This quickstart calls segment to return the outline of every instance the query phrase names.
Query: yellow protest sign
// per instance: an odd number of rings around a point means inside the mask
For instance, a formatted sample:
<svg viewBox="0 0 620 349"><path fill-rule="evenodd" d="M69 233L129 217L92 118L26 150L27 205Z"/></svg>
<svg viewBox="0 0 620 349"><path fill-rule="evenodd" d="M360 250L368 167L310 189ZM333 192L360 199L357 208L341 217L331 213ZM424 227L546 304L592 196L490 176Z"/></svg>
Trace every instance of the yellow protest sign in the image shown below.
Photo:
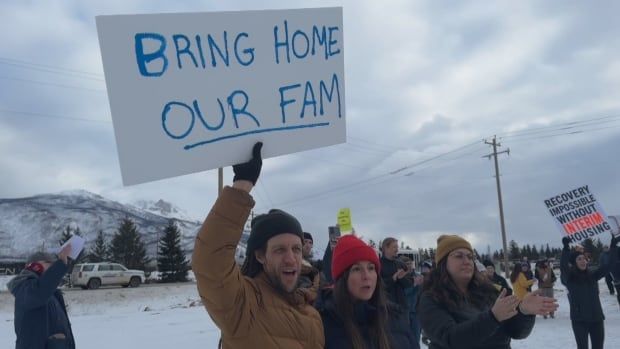
<svg viewBox="0 0 620 349"><path fill-rule="evenodd" d="M338 211L337 221L342 235L351 233L353 229L352 226L351 213L349 208L343 208Z"/></svg>

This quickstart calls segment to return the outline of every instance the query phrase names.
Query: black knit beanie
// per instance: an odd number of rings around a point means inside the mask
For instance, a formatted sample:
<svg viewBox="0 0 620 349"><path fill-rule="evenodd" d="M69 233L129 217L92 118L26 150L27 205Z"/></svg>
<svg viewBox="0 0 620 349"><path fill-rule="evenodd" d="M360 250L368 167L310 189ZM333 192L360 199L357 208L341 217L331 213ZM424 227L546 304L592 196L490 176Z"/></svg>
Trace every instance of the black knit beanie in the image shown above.
<svg viewBox="0 0 620 349"><path fill-rule="evenodd" d="M246 260L242 269L243 274L248 276L253 277L258 273L259 268L255 259L254 252L266 245L267 241L274 236L286 233L293 234L299 236L302 244L304 239L302 227L297 219L293 216L279 209L272 209L266 214L262 214L255 217L251 223L251 231L247 243L246 256Z"/></svg>
<svg viewBox="0 0 620 349"><path fill-rule="evenodd" d="M307 232L303 232L303 239L305 240L309 240L313 241L313 238L311 234Z"/></svg>
<svg viewBox="0 0 620 349"><path fill-rule="evenodd" d="M495 270L495 265L492 261L488 260L485 260L482 262L485 267L493 267Z"/></svg>

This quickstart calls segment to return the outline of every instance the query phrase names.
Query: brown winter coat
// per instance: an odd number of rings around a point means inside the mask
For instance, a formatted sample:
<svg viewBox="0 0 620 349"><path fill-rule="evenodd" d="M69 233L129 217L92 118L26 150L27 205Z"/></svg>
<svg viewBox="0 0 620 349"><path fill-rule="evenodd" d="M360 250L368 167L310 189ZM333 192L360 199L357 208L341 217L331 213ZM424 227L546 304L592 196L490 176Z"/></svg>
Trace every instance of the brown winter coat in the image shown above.
<svg viewBox="0 0 620 349"><path fill-rule="evenodd" d="M223 349L240 348L262 348L311 349L324 347L324 335L320 315L314 308L306 303L302 293L298 292L290 295L283 294L272 287L266 275L262 273L253 278L243 276L234 260L234 254L254 201L248 193L226 186L217 200L206 219L196 239L192 262L192 266L197 282L198 291L209 314L221 331Z"/></svg>
<svg viewBox="0 0 620 349"><path fill-rule="evenodd" d="M556 278L551 268L547 267L549 268L538 268L537 270L538 288L553 288Z"/></svg>

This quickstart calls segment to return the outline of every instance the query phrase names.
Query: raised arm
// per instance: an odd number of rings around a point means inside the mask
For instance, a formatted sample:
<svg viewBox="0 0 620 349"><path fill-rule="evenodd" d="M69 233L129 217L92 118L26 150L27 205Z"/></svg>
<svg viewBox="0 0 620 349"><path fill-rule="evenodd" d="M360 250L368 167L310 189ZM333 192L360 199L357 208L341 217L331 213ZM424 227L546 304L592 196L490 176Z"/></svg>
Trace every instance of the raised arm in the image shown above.
<svg viewBox="0 0 620 349"><path fill-rule="evenodd" d="M560 265L561 275L561 283L566 286L568 281L569 271L570 273L569 262L569 257L570 251L569 247L570 239L567 237L562 238L563 248L561 255Z"/></svg>
<svg viewBox="0 0 620 349"><path fill-rule="evenodd" d="M20 285L19 292L15 293L16 297L16 301L26 309L32 309L40 307L46 304L49 299L54 293L68 269L68 256L71 250L71 245L69 244L58 253L58 260L53 263L46 271L41 274L39 278L30 279Z"/></svg>
<svg viewBox="0 0 620 349"><path fill-rule="evenodd" d="M249 162L234 166L235 176L233 187L226 187L216 201L201 228L195 242L194 252L192 258L192 268L197 280L198 291L208 312L220 329L224 332L232 332L249 327L243 321L248 321L252 318L250 314L252 307L256 304L256 300L247 296L253 286L251 282L242 275L234 257L243 229L254 203L253 199L249 193L258 179L262 162L260 158L260 143L254 146L253 157Z"/></svg>

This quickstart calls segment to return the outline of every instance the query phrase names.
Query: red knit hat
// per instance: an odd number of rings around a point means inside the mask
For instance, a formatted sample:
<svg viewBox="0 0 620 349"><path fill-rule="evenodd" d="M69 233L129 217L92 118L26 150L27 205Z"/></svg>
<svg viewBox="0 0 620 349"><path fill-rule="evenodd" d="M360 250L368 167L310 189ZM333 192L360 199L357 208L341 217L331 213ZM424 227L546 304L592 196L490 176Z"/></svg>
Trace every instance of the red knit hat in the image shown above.
<svg viewBox="0 0 620 349"><path fill-rule="evenodd" d="M332 264L331 268L333 280L336 280L351 266L356 263L362 261L368 261L374 264L378 275L380 272L380 263L378 255L376 251L360 239L353 235L344 235L339 239L337 244L334 249L332 257Z"/></svg>

